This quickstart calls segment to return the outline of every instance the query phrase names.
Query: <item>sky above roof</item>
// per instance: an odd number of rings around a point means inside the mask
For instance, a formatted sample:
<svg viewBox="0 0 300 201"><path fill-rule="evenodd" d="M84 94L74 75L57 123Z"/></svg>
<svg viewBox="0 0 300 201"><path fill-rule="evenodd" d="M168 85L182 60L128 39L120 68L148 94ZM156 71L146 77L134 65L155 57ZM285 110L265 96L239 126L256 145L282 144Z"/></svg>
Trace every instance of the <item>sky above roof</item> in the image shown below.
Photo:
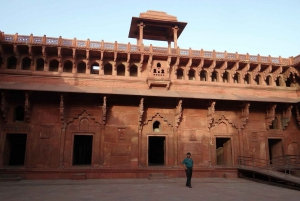
<svg viewBox="0 0 300 201"><path fill-rule="evenodd" d="M63 36L63 38L85 40L100 41L137 44L136 40L128 38L129 30L132 16L139 17L140 13L149 10L163 11L170 15L176 16L179 21L188 23L178 40L178 47L185 49L203 50L210 51L215 50L219 52L226 51L232 53L237 52L241 54L246 54L266 56L270 55L274 57L280 56L285 57L296 56L300 54L300 0L275 0L271 1L267 0L213 0L209 1L205 0L153 0L149 1L141 0L128 0L124 1L118 0L54 0L50 1L32 0L9 0L1 3L0 12L0 31L9 34L29 35L55 37ZM167 42L144 40L144 45L167 47Z"/></svg>

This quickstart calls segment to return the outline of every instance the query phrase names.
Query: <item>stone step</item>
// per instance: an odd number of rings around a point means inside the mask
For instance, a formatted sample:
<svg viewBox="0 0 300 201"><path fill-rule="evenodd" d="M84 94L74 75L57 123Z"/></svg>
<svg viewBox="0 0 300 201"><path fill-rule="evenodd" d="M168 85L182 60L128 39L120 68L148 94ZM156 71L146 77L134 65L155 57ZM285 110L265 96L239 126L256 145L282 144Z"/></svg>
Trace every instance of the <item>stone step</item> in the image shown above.
<svg viewBox="0 0 300 201"><path fill-rule="evenodd" d="M20 176L12 174L1 174L0 177L0 182L3 181L20 181L22 178Z"/></svg>
<svg viewBox="0 0 300 201"><path fill-rule="evenodd" d="M86 180L86 174L84 173L76 173L75 175L74 173L72 179L75 180Z"/></svg>
<svg viewBox="0 0 300 201"><path fill-rule="evenodd" d="M147 178L152 179L168 179L168 177L163 173L150 173L150 176Z"/></svg>

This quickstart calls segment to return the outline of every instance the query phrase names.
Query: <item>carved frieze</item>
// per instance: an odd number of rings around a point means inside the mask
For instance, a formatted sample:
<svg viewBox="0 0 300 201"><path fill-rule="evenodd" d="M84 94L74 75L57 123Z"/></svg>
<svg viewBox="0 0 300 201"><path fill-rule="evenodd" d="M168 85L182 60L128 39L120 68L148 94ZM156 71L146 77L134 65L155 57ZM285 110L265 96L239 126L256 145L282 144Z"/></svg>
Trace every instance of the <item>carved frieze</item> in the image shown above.
<svg viewBox="0 0 300 201"><path fill-rule="evenodd" d="M102 114L102 120L104 126L106 122L107 107L107 99L105 95L103 98Z"/></svg>
<svg viewBox="0 0 300 201"><path fill-rule="evenodd" d="M282 125L282 129L285 130L285 129L288 125L288 124L290 121L292 115L292 111L293 105L288 105L284 108L281 120Z"/></svg>
<svg viewBox="0 0 300 201"><path fill-rule="evenodd" d="M61 126L64 127L65 125L64 110L64 97L62 94L60 97L60 105L59 109L60 113L60 118Z"/></svg>
<svg viewBox="0 0 300 201"><path fill-rule="evenodd" d="M272 124L272 122L275 118L275 110L277 105L275 104L269 104L266 111L266 119L265 117L266 121L266 128L269 129L269 126L273 125Z"/></svg>

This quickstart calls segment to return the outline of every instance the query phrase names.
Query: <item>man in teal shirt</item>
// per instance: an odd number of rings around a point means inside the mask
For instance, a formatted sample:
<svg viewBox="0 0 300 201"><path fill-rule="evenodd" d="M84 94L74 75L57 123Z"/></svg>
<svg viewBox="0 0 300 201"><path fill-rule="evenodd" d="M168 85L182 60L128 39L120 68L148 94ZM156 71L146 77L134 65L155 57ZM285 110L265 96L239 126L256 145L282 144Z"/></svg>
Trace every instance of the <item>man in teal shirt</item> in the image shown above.
<svg viewBox="0 0 300 201"><path fill-rule="evenodd" d="M191 183L192 174L193 168L193 161L191 157L191 153L189 151L186 155L188 156L182 161L182 164L185 169L187 179L186 184L187 187L192 188Z"/></svg>

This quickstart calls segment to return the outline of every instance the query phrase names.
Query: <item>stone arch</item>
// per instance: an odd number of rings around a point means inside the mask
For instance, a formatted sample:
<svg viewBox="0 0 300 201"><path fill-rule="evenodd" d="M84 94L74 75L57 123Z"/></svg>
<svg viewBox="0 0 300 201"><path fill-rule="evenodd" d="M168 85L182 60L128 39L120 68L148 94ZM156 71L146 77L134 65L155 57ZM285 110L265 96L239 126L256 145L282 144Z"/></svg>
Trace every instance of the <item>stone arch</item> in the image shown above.
<svg viewBox="0 0 300 201"><path fill-rule="evenodd" d="M130 76L135 77L139 76L138 75L138 67L137 66L133 64L134 65L131 65L129 70Z"/></svg>
<svg viewBox="0 0 300 201"><path fill-rule="evenodd" d="M51 61L50 59L49 66L49 71L54 72L58 72L59 64L58 60L54 59L52 59Z"/></svg>
<svg viewBox="0 0 300 201"><path fill-rule="evenodd" d="M179 68L177 70L176 76L177 74L177 79L183 80L184 78L184 76L183 69Z"/></svg>
<svg viewBox="0 0 300 201"><path fill-rule="evenodd" d="M98 62L93 62L91 65L91 72L89 73L94 74L99 74L100 66Z"/></svg>
<svg viewBox="0 0 300 201"><path fill-rule="evenodd" d="M7 69L16 69L17 65L17 58L15 56L11 56L7 58Z"/></svg>
<svg viewBox="0 0 300 201"><path fill-rule="evenodd" d="M230 74L226 71L225 71L222 78L223 78L223 82L226 83L230 82L229 81L229 78Z"/></svg>
<svg viewBox="0 0 300 201"><path fill-rule="evenodd" d="M245 84L251 84L251 76L248 72L245 76L244 81Z"/></svg>
<svg viewBox="0 0 300 201"><path fill-rule="evenodd" d="M163 120L161 121L167 123L168 126L173 127L172 123L164 117L159 113L156 113L156 114L152 116L148 116L146 120L143 124L143 125L147 125L150 121L154 121L152 120L157 117L157 118Z"/></svg>
<svg viewBox="0 0 300 201"><path fill-rule="evenodd" d="M24 57L22 60L22 62L21 69L24 70L30 70L31 66L31 59L28 57Z"/></svg>
<svg viewBox="0 0 300 201"><path fill-rule="evenodd" d="M266 78L266 85L271 86L273 85L273 80L271 75L268 75Z"/></svg>
<svg viewBox="0 0 300 201"><path fill-rule="evenodd" d="M191 70L189 70L188 74L189 80L195 80L195 72L192 68Z"/></svg>
<svg viewBox="0 0 300 201"><path fill-rule="evenodd" d="M77 73L86 73L86 63L84 61L80 61L77 65Z"/></svg>
<svg viewBox="0 0 300 201"><path fill-rule="evenodd" d="M153 132L161 132L162 130L161 129L161 125L160 121L154 121L152 125L153 128Z"/></svg>
<svg viewBox="0 0 300 201"><path fill-rule="evenodd" d="M205 70L201 70L200 73L200 81L207 81L208 72Z"/></svg>
<svg viewBox="0 0 300 201"><path fill-rule="evenodd" d="M66 72L71 73L73 68L73 64L70 60L66 60L64 63L63 68L63 72Z"/></svg>
<svg viewBox="0 0 300 201"><path fill-rule="evenodd" d="M112 75L112 64L110 64L109 62L105 64L104 67L104 75Z"/></svg>
<svg viewBox="0 0 300 201"><path fill-rule="evenodd" d="M233 77L233 83L240 83L240 73L238 72L236 72Z"/></svg>
<svg viewBox="0 0 300 201"><path fill-rule="evenodd" d="M121 63L121 65L120 63L117 67L117 76L125 76L125 65Z"/></svg>
<svg viewBox="0 0 300 201"><path fill-rule="evenodd" d="M217 71L213 71L211 75L211 81L214 82L218 82L218 72Z"/></svg>
<svg viewBox="0 0 300 201"><path fill-rule="evenodd" d="M45 63L43 58L38 58L37 60L36 58L36 63L35 70L38 71L44 71L44 65Z"/></svg>
<svg viewBox="0 0 300 201"><path fill-rule="evenodd" d="M284 86L285 84L284 85L284 80L282 76L283 75L279 75L276 80L276 86Z"/></svg>

